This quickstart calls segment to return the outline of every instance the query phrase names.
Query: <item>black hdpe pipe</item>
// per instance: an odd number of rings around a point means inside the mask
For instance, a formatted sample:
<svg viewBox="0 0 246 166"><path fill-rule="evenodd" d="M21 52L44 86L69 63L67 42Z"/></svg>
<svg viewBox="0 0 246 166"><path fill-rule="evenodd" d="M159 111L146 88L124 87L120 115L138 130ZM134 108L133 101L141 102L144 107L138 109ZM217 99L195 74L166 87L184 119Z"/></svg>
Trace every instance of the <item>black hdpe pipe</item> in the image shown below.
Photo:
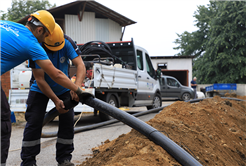
<svg viewBox="0 0 246 166"><path fill-rule="evenodd" d="M77 133L79 132L88 130L103 126L111 124L118 122L118 120L117 119L114 119L110 120L92 125L90 125L83 127L78 127L74 129L74 132ZM45 115L43 123L43 126L50 122L51 121L57 116L59 115L58 111L54 108L52 109ZM162 107L149 110L140 112L133 114L134 117L145 115L150 113L157 112L170 105L167 105ZM64 101L65 109L69 109L75 107L79 103L73 100L69 99ZM44 133L42 133L42 137L44 138L53 137L57 136L57 132L49 132L48 134ZM214 98L212 97L206 97L208 98L196 99L184 101L187 102L194 103L199 102L205 99ZM232 100L240 101L244 101L245 100L234 98L220 97L222 98Z"/></svg>
<svg viewBox="0 0 246 166"><path fill-rule="evenodd" d="M116 119L112 119L107 121L106 121L90 125L79 127L74 128L74 133L77 133L90 130L104 126L115 123L119 122L120 121ZM54 108L51 110L45 115L43 123L43 126L50 122L51 121L57 116L59 115L58 111ZM161 107L145 111L143 111L133 114L132 115L136 117L144 115L151 113L157 112L170 105L166 105L166 106ZM42 132L42 136L40 137L45 138L56 137L57 135L57 131L53 131L55 132ZM73 107L74 106L70 107L69 108L69 109Z"/></svg>
<svg viewBox="0 0 246 166"><path fill-rule="evenodd" d="M142 121L135 117L113 106L98 99L92 97L88 97L84 102L84 104L85 104L103 112L104 113L115 118L131 127L144 135L149 139L158 145L159 145L178 161L181 164L185 166L202 166L200 163L187 152L170 139L151 126ZM64 105L66 105L66 103L64 100ZM68 108L70 107L65 107Z"/></svg>

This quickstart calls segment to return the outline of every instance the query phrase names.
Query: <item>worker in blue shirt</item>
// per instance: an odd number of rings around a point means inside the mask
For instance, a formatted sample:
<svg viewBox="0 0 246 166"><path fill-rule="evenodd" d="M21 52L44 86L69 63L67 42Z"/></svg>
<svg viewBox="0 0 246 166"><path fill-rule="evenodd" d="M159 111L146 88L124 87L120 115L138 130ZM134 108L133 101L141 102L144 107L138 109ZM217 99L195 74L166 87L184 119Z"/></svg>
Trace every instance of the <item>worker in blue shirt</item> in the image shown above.
<svg viewBox="0 0 246 166"><path fill-rule="evenodd" d="M16 66L29 59L34 61L54 80L59 84L80 94L83 92L78 86L71 82L64 73L54 67L52 63L44 50L39 43L44 41L45 37L46 37L53 33L55 26L55 21L52 15L48 11L40 10L32 14L31 14L25 26L20 24L9 21L0 20L1 46L1 76L5 73ZM11 114L10 107L5 94L1 85L1 164L2 166L6 165L6 161L8 156L8 150L10 145L11 127L11 120L10 118ZM64 110L64 105L61 99L57 105L57 110Z"/></svg>
<svg viewBox="0 0 246 166"><path fill-rule="evenodd" d="M74 92L68 89L61 86L55 82L41 69L37 63L31 61L29 66L33 68L32 69L35 80L31 86L27 101L27 107L25 115L27 121L24 132L21 155L22 161L21 166L29 165L36 165L36 157L40 152L40 144L42 129L42 125L43 121L46 111L47 104L50 98L55 104L60 100L64 100L74 95ZM68 68L70 63L69 61L70 59L77 69L75 85L81 86L83 80L84 80L86 71L81 56L77 54L73 46L74 42L69 37L65 35L65 38L62 30L57 23L53 34L45 39L42 45L47 53L54 66L61 70L68 78ZM60 114L59 117L59 129L57 137L56 148L56 158L58 165L63 166L72 166L75 164L71 163L72 153L74 149L73 143L74 133L74 112L72 108L67 112L61 112L58 110Z"/></svg>
<svg viewBox="0 0 246 166"><path fill-rule="evenodd" d="M194 99L198 98L197 97L197 93L195 92L197 92L196 87L197 89L197 83L196 82L197 78L195 76L191 82L191 86L193 89L195 93Z"/></svg>

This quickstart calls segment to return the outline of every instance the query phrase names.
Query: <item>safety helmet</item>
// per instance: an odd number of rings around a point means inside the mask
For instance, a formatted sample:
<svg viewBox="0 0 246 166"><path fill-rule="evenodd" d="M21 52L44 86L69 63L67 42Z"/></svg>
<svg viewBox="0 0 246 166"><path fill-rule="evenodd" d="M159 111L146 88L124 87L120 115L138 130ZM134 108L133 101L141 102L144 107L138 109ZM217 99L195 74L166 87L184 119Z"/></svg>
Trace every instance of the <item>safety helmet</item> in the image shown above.
<svg viewBox="0 0 246 166"><path fill-rule="evenodd" d="M43 25L44 26L48 29L49 33L52 34L54 30L55 26L55 20L51 13L45 10L40 10L30 15L32 16L39 20Z"/></svg>
<svg viewBox="0 0 246 166"><path fill-rule="evenodd" d="M56 23L55 22L55 27L53 32L54 33L45 38L44 43L44 44L49 50L53 51L57 51L61 50L64 46L65 44L65 40L63 31L60 26Z"/></svg>

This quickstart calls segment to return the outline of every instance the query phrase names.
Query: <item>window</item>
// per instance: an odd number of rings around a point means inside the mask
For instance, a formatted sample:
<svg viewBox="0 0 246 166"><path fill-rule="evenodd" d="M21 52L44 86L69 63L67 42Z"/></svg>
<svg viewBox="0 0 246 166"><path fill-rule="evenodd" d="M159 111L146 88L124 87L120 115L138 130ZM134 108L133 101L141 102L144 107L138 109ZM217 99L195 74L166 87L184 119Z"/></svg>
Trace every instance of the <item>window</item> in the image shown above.
<svg viewBox="0 0 246 166"><path fill-rule="evenodd" d="M143 58L142 51L137 50L137 65L140 70L143 70Z"/></svg>
<svg viewBox="0 0 246 166"><path fill-rule="evenodd" d="M167 84L170 86L179 87L179 85L177 81L173 79L169 78L167 78Z"/></svg>
<svg viewBox="0 0 246 166"><path fill-rule="evenodd" d="M158 65L157 63L157 68L163 69L167 69L167 63L159 63Z"/></svg>
<svg viewBox="0 0 246 166"><path fill-rule="evenodd" d="M146 65L148 74L152 77L154 77L155 73L150 59L148 54L144 54L146 55Z"/></svg>

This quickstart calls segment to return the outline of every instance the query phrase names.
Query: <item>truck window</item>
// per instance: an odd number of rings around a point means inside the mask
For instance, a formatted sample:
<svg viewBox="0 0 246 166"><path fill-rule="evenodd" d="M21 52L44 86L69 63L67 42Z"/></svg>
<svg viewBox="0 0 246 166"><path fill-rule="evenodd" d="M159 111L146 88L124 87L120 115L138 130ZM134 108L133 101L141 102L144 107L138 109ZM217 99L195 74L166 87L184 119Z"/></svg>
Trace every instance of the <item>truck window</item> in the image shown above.
<svg viewBox="0 0 246 166"><path fill-rule="evenodd" d="M154 77L154 70L150 59L148 54L145 54L146 60L146 65L148 74L152 77Z"/></svg>
<svg viewBox="0 0 246 166"><path fill-rule="evenodd" d="M143 60L142 51L138 50L137 51L137 65L140 70L143 70Z"/></svg>
<svg viewBox="0 0 246 166"><path fill-rule="evenodd" d="M167 84L170 86L179 87L179 85L177 81L171 78L167 78Z"/></svg>

